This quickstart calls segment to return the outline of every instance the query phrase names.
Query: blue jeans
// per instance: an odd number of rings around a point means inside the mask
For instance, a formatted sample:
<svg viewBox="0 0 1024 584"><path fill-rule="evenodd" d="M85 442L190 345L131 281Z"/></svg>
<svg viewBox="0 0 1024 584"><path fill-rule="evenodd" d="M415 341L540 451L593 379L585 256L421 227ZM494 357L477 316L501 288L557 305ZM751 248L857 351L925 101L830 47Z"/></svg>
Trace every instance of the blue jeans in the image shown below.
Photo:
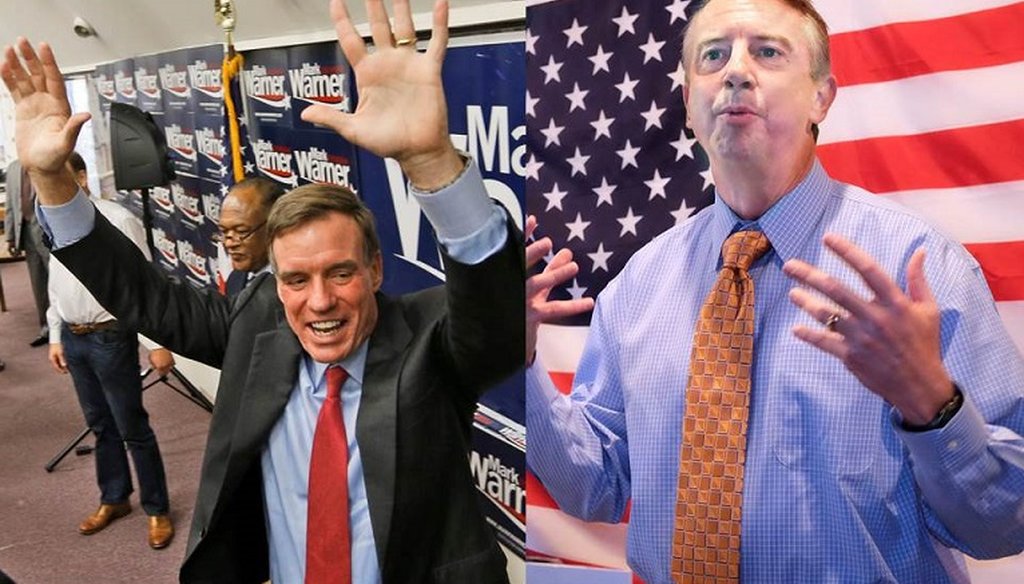
<svg viewBox="0 0 1024 584"><path fill-rule="evenodd" d="M148 515L166 514L170 510L164 468L158 445L142 403L142 390L138 357L138 341L135 333L112 329L76 336L65 326L62 331L62 341L66 360L86 422L95 437L95 462L102 503L113 504L127 501L133 489L125 445L131 454L139 484L141 505Z"/></svg>

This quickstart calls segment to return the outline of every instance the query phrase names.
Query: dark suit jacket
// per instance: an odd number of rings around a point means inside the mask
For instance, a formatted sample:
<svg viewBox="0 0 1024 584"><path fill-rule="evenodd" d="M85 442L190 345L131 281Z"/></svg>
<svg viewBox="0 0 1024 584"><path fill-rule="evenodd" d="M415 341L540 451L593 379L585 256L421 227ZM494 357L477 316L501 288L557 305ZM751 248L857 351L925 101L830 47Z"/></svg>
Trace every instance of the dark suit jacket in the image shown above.
<svg viewBox="0 0 1024 584"><path fill-rule="evenodd" d="M230 272L230 273L225 283L225 295L229 298L235 298L245 289L248 281L248 272L244 271L234 270Z"/></svg>
<svg viewBox="0 0 1024 584"><path fill-rule="evenodd" d="M447 285L395 298L378 295L379 321L370 339L357 429L375 541L384 584L483 584L507 582L504 557L480 511L467 460L472 413L480 393L524 363L524 268L520 235L510 226L507 247L478 265L468 266L445 258ZM181 582L262 582L268 578L268 552L262 500L261 450L296 381L301 347L285 320L272 276L263 274L232 301L212 292L202 295L186 285L175 285L144 260L138 250L97 214L95 230L83 240L55 253L120 321L178 353L222 369L187 551L180 574Z"/></svg>

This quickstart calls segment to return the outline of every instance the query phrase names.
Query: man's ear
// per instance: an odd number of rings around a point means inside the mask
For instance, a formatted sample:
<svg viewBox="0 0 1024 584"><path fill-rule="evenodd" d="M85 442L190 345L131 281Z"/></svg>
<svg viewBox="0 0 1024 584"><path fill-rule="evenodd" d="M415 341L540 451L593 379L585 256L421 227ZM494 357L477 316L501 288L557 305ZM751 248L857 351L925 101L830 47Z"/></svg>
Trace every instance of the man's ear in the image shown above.
<svg viewBox="0 0 1024 584"><path fill-rule="evenodd" d="M837 83L834 75L830 75L819 83L815 92L811 115L811 122L815 124L820 124L825 118L836 96L837 88Z"/></svg>
<svg viewBox="0 0 1024 584"><path fill-rule="evenodd" d="M689 91L688 84L684 83L682 87L683 103L685 113L686 111L685 126L692 130L692 127L690 113L690 108L688 107Z"/></svg>
<svg viewBox="0 0 1024 584"><path fill-rule="evenodd" d="M370 266L372 286L374 292L377 292L382 284L383 277L382 254L378 250L375 254Z"/></svg>

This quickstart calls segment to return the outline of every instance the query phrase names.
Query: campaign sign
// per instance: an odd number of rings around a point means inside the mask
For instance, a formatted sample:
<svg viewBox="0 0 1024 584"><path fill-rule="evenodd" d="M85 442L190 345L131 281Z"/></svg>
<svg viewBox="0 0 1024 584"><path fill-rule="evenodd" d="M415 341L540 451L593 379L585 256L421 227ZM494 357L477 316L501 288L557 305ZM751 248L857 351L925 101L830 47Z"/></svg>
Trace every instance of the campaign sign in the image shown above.
<svg viewBox="0 0 1024 584"><path fill-rule="evenodd" d="M111 199L118 203L140 219L143 219L143 202L141 190L115 190Z"/></svg>
<svg viewBox="0 0 1024 584"><path fill-rule="evenodd" d="M215 272L211 267L215 264L210 261L212 246L209 240L205 240L195 231L187 229L179 230L179 236L177 240L177 255L179 263L179 273L183 279L198 290L205 290L215 285ZM211 255L216 259L216 251Z"/></svg>
<svg viewBox="0 0 1024 584"><path fill-rule="evenodd" d="M175 51L164 53L158 55L158 75L163 96L164 110L169 113L174 112L192 112L191 95L191 89L188 79L188 70L187 66L190 53L188 48Z"/></svg>
<svg viewBox="0 0 1024 584"><path fill-rule="evenodd" d="M354 191L359 191L354 184L356 174L354 168L354 147L335 133L331 133L294 130L290 134L290 140L294 165L297 177L297 184L326 183L350 187Z"/></svg>
<svg viewBox="0 0 1024 584"><path fill-rule="evenodd" d="M99 98L99 105L100 109L106 118L108 118L111 104L117 102L117 94L115 82L115 68L113 63L97 65L91 77L95 86L97 94Z"/></svg>
<svg viewBox="0 0 1024 584"><path fill-rule="evenodd" d="M198 156L196 144L194 112L168 109L164 115L163 126L170 159L176 173L179 177L183 175L193 177L197 176Z"/></svg>
<svg viewBox="0 0 1024 584"><path fill-rule="evenodd" d="M196 232L206 221L202 206L199 190L199 179L194 177L180 176L170 183L171 198L177 212L177 216L180 222L178 231L179 235Z"/></svg>
<svg viewBox="0 0 1024 584"><path fill-rule="evenodd" d="M217 44L188 49L188 58L186 62L189 85L191 89L191 109L197 116L201 114L222 116L223 100L222 74L221 67L224 55L222 45Z"/></svg>
<svg viewBox="0 0 1024 584"><path fill-rule="evenodd" d="M525 59L524 42L514 42L449 48L443 68L443 81L448 102L449 126L453 142L475 159L483 175L488 194L506 207L521 224L525 185ZM419 206L407 188L407 182L395 161L381 159L360 149L357 153L360 195L376 215L383 249L391 252L385 254L383 288L387 293L398 294L441 283L443 276L439 255L432 231Z"/></svg>
<svg viewBox="0 0 1024 584"><path fill-rule="evenodd" d="M482 506L485 510L485 518L495 531L498 540L519 557L525 556L525 509L526 503L525 462L526 432L523 424L484 404L479 404L473 422L472 448L469 459L470 467Z"/></svg>
<svg viewBox="0 0 1024 584"><path fill-rule="evenodd" d="M320 104L345 112L352 111L349 86L350 68L336 41L291 47L287 51L288 73L288 90L291 97L291 124L294 129L310 130L334 135L333 130L322 128L301 120L301 112L311 105Z"/></svg>
<svg viewBox="0 0 1024 584"><path fill-rule="evenodd" d="M137 93L134 80L134 73L135 69L134 60L129 58L113 63L113 71L116 100L119 103L137 106Z"/></svg>
<svg viewBox="0 0 1024 584"><path fill-rule="evenodd" d="M225 161L225 150L223 136L223 117L219 115L213 115L201 113L197 113L194 118L195 123L194 134L197 156L197 173L199 177L215 181L221 181L222 172L226 172Z"/></svg>
<svg viewBox="0 0 1024 584"><path fill-rule="evenodd" d="M159 56L155 55L141 56L134 59L134 74L135 90L137 94L137 108L152 114L159 114L164 111L163 96L160 85L158 72L159 64Z"/></svg>
<svg viewBox="0 0 1024 584"><path fill-rule="evenodd" d="M297 186L298 179L293 162L293 158L291 142L292 133L290 129L277 128L271 125L258 124L250 132L250 145L258 174L278 182L288 190Z"/></svg>
<svg viewBox="0 0 1024 584"><path fill-rule="evenodd" d="M282 128L291 128L290 108L291 102L287 89L288 54L284 49L265 49L246 52L242 76L242 88L251 117L259 126L272 126Z"/></svg>
<svg viewBox="0 0 1024 584"><path fill-rule="evenodd" d="M227 187L220 182L200 178L197 182L201 208L204 220L198 229L203 238L212 242L214 237L218 233L221 208L223 198L227 191Z"/></svg>
<svg viewBox="0 0 1024 584"><path fill-rule="evenodd" d="M149 197L150 211L154 221L154 225L158 221L171 224L175 224L178 220L177 211L173 200L170 186L156 186L151 189Z"/></svg>
<svg viewBox="0 0 1024 584"><path fill-rule="evenodd" d="M154 218L154 223L151 229L153 240L153 262L169 275L179 277L179 264L177 246L177 230L174 223L161 220Z"/></svg>

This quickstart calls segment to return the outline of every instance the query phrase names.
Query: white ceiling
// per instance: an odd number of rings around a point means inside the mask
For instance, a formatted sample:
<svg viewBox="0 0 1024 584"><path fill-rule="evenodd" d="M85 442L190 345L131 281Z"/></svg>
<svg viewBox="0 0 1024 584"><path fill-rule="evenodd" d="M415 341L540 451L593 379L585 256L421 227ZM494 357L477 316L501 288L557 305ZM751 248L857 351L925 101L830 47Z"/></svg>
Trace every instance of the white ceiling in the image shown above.
<svg viewBox="0 0 1024 584"><path fill-rule="evenodd" d="M19 36L27 36L34 44L45 40L52 45L64 73L91 69L94 65L133 56L224 41L224 36L214 19L212 0L0 0L0 44L11 44ZM235 44L241 50L268 46L277 46L334 38L326 0L235 0L236 21ZM525 17L525 0L451 0L451 26L483 24ZM418 28L429 28L432 0L411 0ZM72 27L75 16L83 17L98 32L96 37L80 38L73 33ZM365 8L360 0L349 0L349 10L357 24L365 22Z"/></svg>

